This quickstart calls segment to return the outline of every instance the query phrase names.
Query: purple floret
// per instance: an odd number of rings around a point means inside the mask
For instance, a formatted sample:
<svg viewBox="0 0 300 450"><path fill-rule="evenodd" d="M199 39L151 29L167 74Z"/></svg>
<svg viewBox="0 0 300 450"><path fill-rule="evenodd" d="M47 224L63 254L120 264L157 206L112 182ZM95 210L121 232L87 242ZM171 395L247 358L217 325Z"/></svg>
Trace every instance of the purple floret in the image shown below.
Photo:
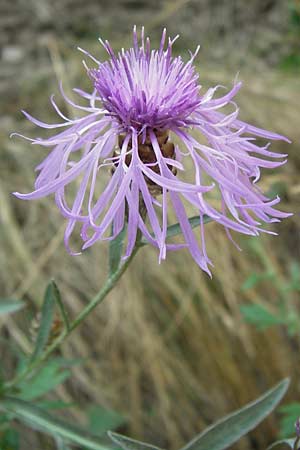
<svg viewBox="0 0 300 450"><path fill-rule="evenodd" d="M276 222L290 215L273 208L281 199L268 199L256 185L262 167L272 169L285 163L285 155L268 151L269 144L260 147L255 141L256 137L272 140L289 140L283 136L257 128L238 119L239 110L232 100L242 85L238 82L223 97L214 97L219 86L210 89L201 95L198 75L193 65L198 49L185 64L181 57L172 57L172 47L176 38L165 43L167 34L164 29L159 50L151 50L149 38L145 39L143 28L140 45L134 28L133 35L133 48L115 54L107 41L102 44L110 56L108 61L101 63L84 51L98 66L87 71L94 85L92 95L79 89L73 90L88 102L88 106L81 106L68 99L61 88L63 97L72 107L85 112L84 118L70 119L62 114L51 97L51 103L64 122L48 125L24 113L26 117L38 126L49 129L63 128L60 132L48 139L29 139L35 144L52 148L50 153L37 168L38 174L33 192L28 194L14 193L19 198L29 200L55 194L56 204L68 221L65 233L65 245L72 255L69 240L77 222L82 224L83 250L99 240L112 239L117 236L127 222L127 246L124 257L129 257L134 247L138 230L153 245L159 249L159 260L164 259L167 251L187 247L197 264L208 273L210 261L206 253L203 221L205 214L224 226L229 236L231 230L250 235L257 235L262 231L276 234L263 228L261 224ZM184 237L185 244L166 243L169 207L174 210ZM188 201L199 215L200 243L190 225L184 205ZM193 162L194 178L188 182L182 180L179 173L185 171L185 163L188 159ZM66 188L75 178L80 180L74 199L67 201ZM213 207L209 200L211 191L217 191L220 198L220 208ZM102 177L108 182L99 194L97 181ZM226 115L219 111L226 105L233 105L233 112ZM205 139L199 142L194 131L200 132ZM176 146L169 139L176 136Z"/></svg>

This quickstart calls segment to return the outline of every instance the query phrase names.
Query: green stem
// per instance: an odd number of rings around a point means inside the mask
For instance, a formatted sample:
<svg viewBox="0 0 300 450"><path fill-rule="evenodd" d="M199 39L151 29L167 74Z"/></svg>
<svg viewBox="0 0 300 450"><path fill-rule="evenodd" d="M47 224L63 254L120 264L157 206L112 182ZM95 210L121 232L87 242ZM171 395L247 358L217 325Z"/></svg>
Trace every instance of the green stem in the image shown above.
<svg viewBox="0 0 300 450"><path fill-rule="evenodd" d="M25 371L16 376L13 380L5 384L4 390L10 389L14 387L23 380L26 379L29 374L43 363L49 356L53 352L57 349L60 345L81 323L106 297L110 291L114 288L118 281L126 270L141 246L140 242L138 241L132 253L123 264L120 264L117 270L109 277L104 285L97 294L93 297L89 303L69 325L45 350L40 357L27 366Z"/></svg>

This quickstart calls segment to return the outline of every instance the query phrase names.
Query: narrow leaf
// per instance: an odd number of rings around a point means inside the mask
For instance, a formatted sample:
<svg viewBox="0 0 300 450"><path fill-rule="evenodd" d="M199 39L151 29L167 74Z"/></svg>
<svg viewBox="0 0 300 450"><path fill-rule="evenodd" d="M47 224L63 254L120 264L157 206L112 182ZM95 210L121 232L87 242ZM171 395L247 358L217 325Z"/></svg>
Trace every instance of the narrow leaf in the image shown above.
<svg viewBox="0 0 300 450"><path fill-rule="evenodd" d="M109 410L102 407L98 405L91 407L88 411L89 426L89 430L96 435L101 435L105 433L109 430L116 429L125 423L125 418L119 414L114 411Z"/></svg>
<svg viewBox="0 0 300 450"><path fill-rule="evenodd" d="M260 282L264 280L265 276L265 274L264 273L260 274L258 274L255 272L253 273L251 273L242 286L242 290L245 291L253 288Z"/></svg>
<svg viewBox="0 0 300 450"><path fill-rule="evenodd" d="M295 433L295 423L300 416L300 403L298 402L295 402L283 405L279 408L278 407L278 412L282 414L283 415L281 419L280 420L280 432L279 437L283 439L287 438Z"/></svg>
<svg viewBox="0 0 300 450"><path fill-rule="evenodd" d="M3 450L17 450L19 449L20 441L20 437L19 432L11 428L7 428L4 432L1 432L0 439L0 449Z"/></svg>
<svg viewBox="0 0 300 450"><path fill-rule="evenodd" d="M125 436L110 431L109 430L108 435L112 441L118 445L120 445L123 450L162 450L158 447L157 447L135 440L129 438Z"/></svg>
<svg viewBox="0 0 300 450"><path fill-rule="evenodd" d="M40 370L31 377L22 382L18 386L20 392L18 396L24 400L32 400L41 397L46 394L50 391L55 389L58 385L63 383L71 374L70 370L62 369L62 364L60 364L58 360L53 360L47 362Z"/></svg>
<svg viewBox="0 0 300 450"><path fill-rule="evenodd" d="M0 299L0 316L3 315L12 313L17 311L21 309L25 306L24 302L18 300L12 299Z"/></svg>
<svg viewBox="0 0 300 450"><path fill-rule="evenodd" d="M124 241L126 233L126 229L125 225L123 229L116 237L116 238L110 241L109 250L109 275L112 275L118 268L120 264L123 248Z"/></svg>
<svg viewBox="0 0 300 450"><path fill-rule="evenodd" d="M240 308L242 314L247 322L252 324L256 326L257 328L262 330L274 325L284 324L284 317L279 317L273 314L265 307L261 305L257 304L253 304L251 305L242 305Z"/></svg>
<svg viewBox="0 0 300 450"><path fill-rule="evenodd" d="M40 356L48 342L51 330L54 314L55 302L54 287L54 283L51 281L48 285L45 293L44 300L41 313L40 327L39 328L34 352L30 360L33 361Z"/></svg>
<svg viewBox="0 0 300 450"><path fill-rule="evenodd" d="M291 415L296 418L294 419L296 420L300 415L300 402L293 402L291 403L285 404L281 406L278 409L279 412L282 413L286 414Z"/></svg>
<svg viewBox="0 0 300 450"><path fill-rule="evenodd" d="M175 223L177 224L170 225L167 229L167 238L173 237L182 234L182 231L179 223ZM188 219L191 226L193 228L200 226L200 216L194 216ZM205 215L203 218L203 223L205 224L210 222L214 220L210 217ZM141 241L141 245L145 245L149 243L148 242L144 237Z"/></svg>
<svg viewBox="0 0 300 450"><path fill-rule="evenodd" d="M267 449L268 450L270 450L278 446L280 446L282 448L284 446L286 447L287 445L290 449L294 449L295 439L285 439L277 441L276 442L270 445Z"/></svg>
<svg viewBox="0 0 300 450"><path fill-rule="evenodd" d="M30 426L53 436L63 439L82 446L87 449L94 450L109 450L109 447L106 446L99 437L91 435L81 428L70 424L64 420L58 419L41 409L28 402L11 397L3 397L0 401L0 407L12 413L22 421L29 424Z"/></svg>
<svg viewBox="0 0 300 450"><path fill-rule="evenodd" d="M67 312L65 308L65 306L62 300L60 292L56 283L52 280L53 293L54 297L55 300L60 310L61 314L66 330L69 330L70 328L70 324Z"/></svg>
<svg viewBox="0 0 300 450"><path fill-rule="evenodd" d="M167 228L167 238L173 237L181 234L182 233L181 228L179 223L177 223L172 225ZM194 216L188 219L191 226L193 228L200 226L200 216ZM204 216L203 219L203 223L205 224L210 222L214 219L208 216Z"/></svg>
<svg viewBox="0 0 300 450"><path fill-rule="evenodd" d="M273 410L280 401L288 388L289 380L285 379L280 383L259 398L240 409L222 419L205 430L181 449L183 450L222 450L230 446L255 427Z"/></svg>
<svg viewBox="0 0 300 450"><path fill-rule="evenodd" d="M37 401L35 401L35 405L44 410L52 410L65 409L76 406L76 403L74 402L66 402L58 400L57 401L39 400Z"/></svg>

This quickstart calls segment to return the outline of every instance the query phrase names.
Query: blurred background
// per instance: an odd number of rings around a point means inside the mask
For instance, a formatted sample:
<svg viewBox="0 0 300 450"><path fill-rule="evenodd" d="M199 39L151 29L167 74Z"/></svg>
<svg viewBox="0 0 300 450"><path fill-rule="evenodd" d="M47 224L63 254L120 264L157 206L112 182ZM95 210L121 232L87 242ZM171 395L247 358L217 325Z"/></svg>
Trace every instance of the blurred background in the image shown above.
<svg viewBox="0 0 300 450"><path fill-rule="evenodd" d="M42 135L43 131L26 122L19 110L23 108L41 120L56 122L55 114L50 107L49 96L54 93L64 112L73 115L59 100L58 83L62 79L66 92L72 97L71 87L90 88L77 46L83 47L101 59L105 56L97 40L99 36L110 40L115 49L130 46L132 25L144 25L153 43L157 43L164 26L172 36L180 34L174 50L185 57L200 43L201 49L197 62L201 84L206 87L222 84L230 87L237 73L244 84L237 100L241 108L241 117L256 125L288 136L293 144L273 143L273 149L289 154L289 163L274 172L264 172L262 185L265 191L282 196L282 208L296 214L273 228L279 236L263 236L257 239L236 237L243 251L239 252L228 240L222 228L212 222L206 226L208 252L215 265L212 281L195 265L185 251L169 255L167 260L158 266L156 249L143 249L115 290L64 345L59 355L68 360L71 376L46 397L68 407L56 412L76 423L84 424L97 432L105 422L123 433L168 449L176 449L211 422L250 401L284 377L291 376L292 382L284 407L236 445L236 449L263 449L278 436L293 433L293 421L300 413L300 308L300 177L300 0L112 0L0 0L0 87L1 105L0 128L0 240L1 244L0 267L1 297L25 298L29 308L1 322L0 363L5 376L9 376L16 362L7 343L15 342L19 353L31 351L32 331L48 280L53 277L61 290L64 301L71 315L78 313L100 286L105 277L107 264L107 246L99 243L79 257L71 257L65 251L62 240L64 223L51 199L27 203L13 198L10 193L16 190L29 193L34 181L34 167L44 156L44 151L16 138L9 140L9 133L16 130L30 136ZM16 424L21 449L56 449L54 440Z"/></svg>

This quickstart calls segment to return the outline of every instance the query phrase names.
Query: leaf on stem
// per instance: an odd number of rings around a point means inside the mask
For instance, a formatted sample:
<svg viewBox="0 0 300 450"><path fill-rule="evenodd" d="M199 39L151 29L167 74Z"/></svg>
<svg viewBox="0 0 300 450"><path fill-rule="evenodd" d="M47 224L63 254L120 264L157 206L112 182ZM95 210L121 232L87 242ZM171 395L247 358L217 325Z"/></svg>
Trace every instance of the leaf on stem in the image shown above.
<svg viewBox="0 0 300 450"><path fill-rule="evenodd" d="M65 306L62 300L60 292L56 283L52 279L53 292L54 298L59 308L65 327L67 331L70 329L70 324L67 312L65 308Z"/></svg>
<svg viewBox="0 0 300 450"><path fill-rule="evenodd" d="M242 314L247 322L255 325L258 329L262 330L266 329L271 326L275 325L284 324L286 320L281 316L277 316L270 312L265 306L258 304L253 304L249 305L241 305L240 309Z"/></svg>
<svg viewBox="0 0 300 450"><path fill-rule="evenodd" d="M121 232L117 235L115 239L111 240L109 246L109 274L110 276L114 274L117 270L119 267L123 250L124 241L126 233L126 228L125 225Z"/></svg>
<svg viewBox="0 0 300 450"><path fill-rule="evenodd" d="M108 435L112 441L118 445L124 450L162 450L158 447L152 446L152 445L135 440L132 439L114 432L109 431Z"/></svg>
<svg viewBox="0 0 300 450"><path fill-rule="evenodd" d="M269 446L267 449L268 450L270 450L276 447L280 446L281 448L286 447L288 447L293 450L296 439L295 438L293 439L285 439L277 441Z"/></svg>
<svg viewBox="0 0 300 450"><path fill-rule="evenodd" d="M265 280L274 278L274 274L272 273L264 272L260 273L252 272L243 284L241 289L243 290L241 291L246 291L256 287L258 284Z"/></svg>
<svg viewBox="0 0 300 450"><path fill-rule="evenodd" d="M35 361L41 354L46 346L48 342L50 334L54 316L55 302L55 288L52 280L48 285L45 293L44 300L41 313L40 325L37 336L35 347L35 349L31 358L31 362Z"/></svg>
<svg viewBox="0 0 300 450"><path fill-rule="evenodd" d="M24 400L31 400L39 398L51 391L55 389L58 385L62 384L71 374L70 370L64 368L64 365L58 359L54 359L46 362L46 364L42 366L40 370L35 373L34 375L29 378L18 384L18 388L21 392L17 395Z"/></svg>
<svg viewBox="0 0 300 450"><path fill-rule="evenodd" d="M18 431L13 429L14 428L9 428L1 432L0 439L0 449L3 450L19 450L20 444L20 436Z"/></svg>
<svg viewBox="0 0 300 450"><path fill-rule="evenodd" d="M72 425L65 421L57 418L44 411L44 410L28 402L12 397L3 397L0 401L0 407L14 414L18 418L32 427L46 433L81 446L86 449L95 450L109 450L109 447L103 443L101 438L92 435L82 428Z"/></svg>
<svg viewBox="0 0 300 450"><path fill-rule="evenodd" d="M0 316L3 315L12 313L17 311L21 309L25 306L25 303L21 301L13 299L0 299Z"/></svg>
<svg viewBox="0 0 300 450"><path fill-rule="evenodd" d="M182 234L182 232L179 222L175 224L171 225L167 228L167 232L166 237L169 238ZM188 219L191 226L193 228L200 226L200 216L194 216ZM203 218L203 223L205 224L210 222L214 220L210 217L205 215ZM141 245L145 245L149 243L148 242L144 237L141 241Z"/></svg>
<svg viewBox="0 0 300 450"><path fill-rule="evenodd" d="M223 450L239 440L242 436L246 434L254 428L273 410L280 401L288 388L289 380L285 379L263 395L254 401L248 404L244 407L225 417L208 428L182 448L181 450Z"/></svg>
<svg viewBox="0 0 300 450"><path fill-rule="evenodd" d="M91 407L88 411L89 425L89 430L96 435L102 435L109 430L116 429L125 423L125 418L119 414L114 411L106 409L98 405L96 405Z"/></svg>
<svg viewBox="0 0 300 450"><path fill-rule="evenodd" d="M287 438L295 433L295 423L300 416L300 402L290 402L292 403L285 404L278 408L278 412L283 415L280 420L280 432L279 437L283 439Z"/></svg>

